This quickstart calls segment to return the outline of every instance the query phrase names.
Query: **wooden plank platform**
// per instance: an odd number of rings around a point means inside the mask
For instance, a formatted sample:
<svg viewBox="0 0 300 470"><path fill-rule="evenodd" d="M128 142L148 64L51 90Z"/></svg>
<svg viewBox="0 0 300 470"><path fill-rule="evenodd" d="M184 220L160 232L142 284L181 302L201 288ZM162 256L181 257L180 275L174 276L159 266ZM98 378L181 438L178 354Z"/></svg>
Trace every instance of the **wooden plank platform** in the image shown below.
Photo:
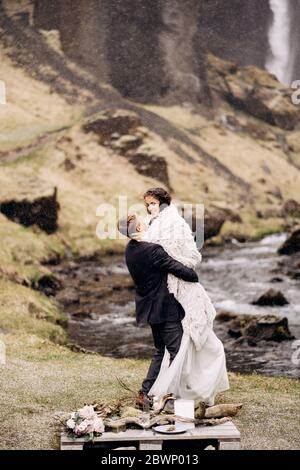
<svg viewBox="0 0 300 470"><path fill-rule="evenodd" d="M163 442L170 441L180 441L187 444L187 441L204 441L208 446L212 442L216 443L215 448L219 450L238 450L240 447L240 433L234 424L230 420L226 423L214 426L195 427L182 434L170 435L159 434L152 430L148 430L132 429L117 433L113 432L105 432L99 437L95 438L94 444L89 444L89 446L93 445L100 449L102 443L110 443L112 449L122 448L132 446L139 450L162 450ZM74 439L68 437L66 433L61 433L61 450L82 450L86 442L83 437Z"/></svg>

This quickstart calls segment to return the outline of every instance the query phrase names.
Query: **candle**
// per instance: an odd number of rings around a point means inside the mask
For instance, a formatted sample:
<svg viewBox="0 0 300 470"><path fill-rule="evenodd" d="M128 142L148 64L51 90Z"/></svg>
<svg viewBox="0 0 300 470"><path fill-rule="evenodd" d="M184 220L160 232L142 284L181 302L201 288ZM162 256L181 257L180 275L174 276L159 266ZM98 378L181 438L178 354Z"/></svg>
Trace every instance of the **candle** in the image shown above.
<svg viewBox="0 0 300 470"><path fill-rule="evenodd" d="M174 407L175 415L186 418L190 418L194 419L194 400L182 399L176 399L174 405Z"/></svg>

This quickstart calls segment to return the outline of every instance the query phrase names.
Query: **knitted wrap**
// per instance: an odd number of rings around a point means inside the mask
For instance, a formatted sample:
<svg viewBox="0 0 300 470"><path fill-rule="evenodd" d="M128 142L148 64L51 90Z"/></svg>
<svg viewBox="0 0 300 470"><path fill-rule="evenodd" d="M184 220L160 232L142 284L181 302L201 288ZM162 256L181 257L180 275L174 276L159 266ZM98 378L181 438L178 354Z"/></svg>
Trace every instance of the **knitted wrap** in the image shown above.
<svg viewBox="0 0 300 470"><path fill-rule="evenodd" d="M169 255L186 266L196 270L201 262L202 256L198 250L190 228L182 216L180 216L176 207L173 203L163 209L159 214L152 222L148 229L142 236L143 241L160 244ZM215 308L205 290L199 282L194 283L185 281L169 273L167 282L169 290L181 304L185 311L185 316L182 322L184 332L189 335L194 343L196 350L200 350L213 326L213 321L216 314Z"/></svg>

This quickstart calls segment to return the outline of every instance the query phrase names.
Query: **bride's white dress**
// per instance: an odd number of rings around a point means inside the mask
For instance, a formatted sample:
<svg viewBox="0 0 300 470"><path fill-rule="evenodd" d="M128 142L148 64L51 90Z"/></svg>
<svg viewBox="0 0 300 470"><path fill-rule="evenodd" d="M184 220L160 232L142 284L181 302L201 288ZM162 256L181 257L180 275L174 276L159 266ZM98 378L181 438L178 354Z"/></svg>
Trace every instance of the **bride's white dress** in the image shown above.
<svg viewBox="0 0 300 470"><path fill-rule="evenodd" d="M213 331L213 323L216 313L212 302L200 282L192 283L179 279L172 274L168 274L168 289L182 305L185 311L185 316L182 321L183 329L183 335L180 348L173 362L169 365L170 355L166 349L158 377L150 390L148 394L159 397L167 393L173 393L177 398L200 399L209 405L213 405L216 394L229 388L225 356L223 345ZM171 204L159 213L143 236L143 241L159 243L170 256L187 266L196 269L202 258L201 254L198 250L189 226L179 214L175 205Z"/></svg>

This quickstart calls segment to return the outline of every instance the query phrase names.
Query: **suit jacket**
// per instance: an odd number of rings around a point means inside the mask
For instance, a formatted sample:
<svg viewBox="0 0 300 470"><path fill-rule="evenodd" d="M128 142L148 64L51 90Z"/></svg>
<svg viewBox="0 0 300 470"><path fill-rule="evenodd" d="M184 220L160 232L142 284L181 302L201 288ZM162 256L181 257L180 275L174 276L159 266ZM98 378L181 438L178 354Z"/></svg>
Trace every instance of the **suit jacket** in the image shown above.
<svg viewBox="0 0 300 470"><path fill-rule="evenodd" d="M164 249L158 244L134 240L130 240L126 248L125 258L128 269L134 281L136 290L135 300L136 304L136 316L137 324L148 323L152 324L182 320L184 316L184 310L180 303L175 299L174 295L169 293L167 285L167 274L171 273L185 281L198 282L198 277L194 270L185 266L168 255Z"/></svg>

